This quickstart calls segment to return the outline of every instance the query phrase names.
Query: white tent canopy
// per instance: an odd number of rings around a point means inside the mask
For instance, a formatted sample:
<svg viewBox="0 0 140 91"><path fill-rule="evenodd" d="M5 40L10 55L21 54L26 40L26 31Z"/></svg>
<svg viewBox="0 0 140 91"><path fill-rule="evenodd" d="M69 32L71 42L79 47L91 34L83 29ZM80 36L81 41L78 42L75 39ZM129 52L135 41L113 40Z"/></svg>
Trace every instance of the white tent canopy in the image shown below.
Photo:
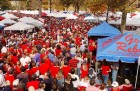
<svg viewBox="0 0 140 91"><path fill-rule="evenodd" d="M1 16L3 16L3 17L11 19L18 19L18 17L12 14L7 13Z"/></svg>
<svg viewBox="0 0 140 91"><path fill-rule="evenodd" d="M55 16L54 17L58 18L67 17L67 14L61 13L57 13L53 15Z"/></svg>
<svg viewBox="0 0 140 91"><path fill-rule="evenodd" d="M19 20L19 21L29 24L33 25L37 27L42 27L43 25L43 23L30 17L24 17L20 19Z"/></svg>
<svg viewBox="0 0 140 91"><path fill-rule="evenodd" d="M5 19L1 21L0 22L0 23L5 24L12 24L17 23L13 20L9 19Z"/></svg>
<svg viewBox="0 0 140 91"><path fill-rule="evenodd" d="M22 22L19 22L15 24L8 27L4 28L4 30L24 30L33 29L34 27L34 26L26 24Z"/></svg>
<svg viewBox="0 0 140 91"><path fill-rule="evenodd" d="M97 18L92 16L87 16L89 17L85 17L84 20L89 21L97 21L98 19Z"/></svg>
<svg viewBox="0 0 140 91"><path fill-rule="evenodd" d="M120 25L121 23L121 19L117 19L119 20L109 20L108 23L111 24Z"/></svg>
<svg viewBox="0 0 140 91"><path fill-rule="evenodd" d="M126 21L126 25L133 26L140 26L140 18L134 18L132 19L127 22Z"/></svg>
<svg viewBox="0 0 140 91"><path fill-rule="evenodd" d="M55 16L55 13L48 13L47 11L47 16Z"/></svg>
<svg viewBox="0 0 140 91"><path fill-rule="evenodd" d="M6 26L2 23L0 23L0 26Z"/></svg>
<svg viewBox="0 0 140 91"><path fill-rule="evenodd" d="M66 19L77 19L78 17L72 14L69 14Z"/></svg>

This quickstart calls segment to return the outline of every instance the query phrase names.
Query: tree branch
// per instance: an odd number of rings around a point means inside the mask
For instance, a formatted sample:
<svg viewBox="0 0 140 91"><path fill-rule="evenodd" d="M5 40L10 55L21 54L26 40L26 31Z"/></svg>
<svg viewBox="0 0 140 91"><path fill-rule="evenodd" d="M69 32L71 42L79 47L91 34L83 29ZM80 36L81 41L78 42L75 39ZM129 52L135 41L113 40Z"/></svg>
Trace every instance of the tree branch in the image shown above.
<svg viewBox="0 0 140 91"><path fill-rule="evenodd" d="M130 6L138 0L135 0L135 1L129 4L128 6Z"/></svg>

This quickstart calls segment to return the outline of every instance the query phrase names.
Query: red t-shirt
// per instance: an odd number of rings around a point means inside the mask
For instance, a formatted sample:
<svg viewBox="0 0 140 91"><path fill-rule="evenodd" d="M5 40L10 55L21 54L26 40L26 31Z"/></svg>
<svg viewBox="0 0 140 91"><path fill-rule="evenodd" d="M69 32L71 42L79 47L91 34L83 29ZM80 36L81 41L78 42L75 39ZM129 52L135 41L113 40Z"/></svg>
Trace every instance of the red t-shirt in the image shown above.
<svg viewBox="0 0 140 91"><path fill-rule="evenodd" d="M38 69L39 71L39 68L38 67L34 67L30 69L30 76L31 76L37 72Z"/></svg>
<svg viewBox="0 0 140 91"><path fill-rule="evenodd" d="M47 55L43 53L40 55L41 60L42 59L45 58L43 57Z"/></svg>
<svg viewBox="0 0 140 91"><path fill-rule="evenodd" d="M90 45L89 47L88 47L90 52L91 52L96 49L95 46Z"/></svg>
<svg viewBox="0 0 140 91"><path fill-rule="evenodd" d="M51 60L49 59L45 59L45 62L50 68L51 64Z"/></svg>
<svg viewBox="0 0 140 91"><path fill-rule="evenodd" d="M20 67L16 66L15 69L15 71L17 75L21 73Z"/></svg>
<svg viewBox="0 0 140 91"><path fill-rule="evenodd" d="M68 75L69 72L70 74L71 67L69 66L64 66L63 65L62 70L64 74L65 79Z"/></svg>
<svg viewBox="0 0 140 91"><path fill-rule="evenodd" d="M85 70L81 69L81 78L83 78L87 76L88 76L88 70Z"/></svg>
<svg viewBox="0 0 140 91"><path fill-rule="evenodd" d="M10 82L10 86L12 87L13 82L15 79L16 78L12 75L5 75L5 80L9 80Z"/></svg>
<svg viewBox="0 0 140 91"><path fill-rule="evenodd" d="M57 73L58 73L59 69L59 67L53 66L50 68L51 74L51 76L55 78Z"/></svg>
<svg viewBox="0 0 140 91"><path fill-rule="evenodd" d="M23 44L22 47L23 52L26 48L27 50L27 44Z"/></svg>
<svg viewBox="0 0 140 91"><path fill-rule="evenodd" d="M110 70L110 68L111 67L107 66L102 65L101 69L102 67L102 74L104 75L108 75L110 73L106 72Z"/></svg>
<svg viewBox="0 0 140 91"><path fill-rule="evenodd" d="M77 68L77 63L80 61L76 59L72 59L70 60L69 61L69 66L75 68Z"/></svg>
<svg viewBox="0 0 140 91"><path fill-rule="evenodd" d="M18 57L16 56L11 56L11 59L14 65L16 65L18 61Z"/></svg>
<svg viewBox="0 0 140 91"><path fill-rule="evenodd" d="M120 91L119 87L118 86L117 90L113 90L113 89L112 87L110 91Z"/></svg>
<svg viewBox="0 0 140 91"><path fill-rule="evenodd" d="M27 88L30 88L28 87L33 86L35 89L36 91L39 87L39 83L41 82L37 81L29 81L31 82L27 82Z"/></svg>
<svg viewBox="0 0 140 91"><path fill-rule="evenodd" d="M77 45L80 45L81 43L81 38L78 37L74 39L77 41L75 41Z"/></svg>
<svg viewBox="0 0 140 91"><path fill-rule="evenodd" d="M62 51L61 49L55 49L55 52L56 56L61 56L59 55L63 52Z"/></svg>
<svg viewBox="0 0 140 91"><path fill-rule="evenodd" d="M49 65L44 63L41 63L39 66L39 71L41 75L45 75L43 74L49 70Z"/></svg>

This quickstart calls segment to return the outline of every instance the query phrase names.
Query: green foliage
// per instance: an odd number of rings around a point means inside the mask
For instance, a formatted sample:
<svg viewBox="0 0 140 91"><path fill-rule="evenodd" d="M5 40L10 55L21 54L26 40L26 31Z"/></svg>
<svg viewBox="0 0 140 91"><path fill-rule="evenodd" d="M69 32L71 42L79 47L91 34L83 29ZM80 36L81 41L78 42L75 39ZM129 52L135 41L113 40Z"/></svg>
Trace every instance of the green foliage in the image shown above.
<svg viewBox="0 0 140 91"><path fill-rule="evenodd" d="M11 8L11 4L9 0L0 0L0 9L3 10L9 10Z"/></svg>

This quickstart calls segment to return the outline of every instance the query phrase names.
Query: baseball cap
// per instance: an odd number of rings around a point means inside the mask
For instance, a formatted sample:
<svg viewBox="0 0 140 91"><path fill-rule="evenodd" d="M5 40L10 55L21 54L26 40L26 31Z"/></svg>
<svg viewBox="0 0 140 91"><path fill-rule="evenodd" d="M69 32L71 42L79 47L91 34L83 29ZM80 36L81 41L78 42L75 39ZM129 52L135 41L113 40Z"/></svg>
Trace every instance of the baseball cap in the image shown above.
<svg viewBox="0 0 140 91"><path fill-rule="evenodd" d="M114 87L118 87L119 86L118 81L117 83L116 81L112 83L113 88Z"/></svg>

